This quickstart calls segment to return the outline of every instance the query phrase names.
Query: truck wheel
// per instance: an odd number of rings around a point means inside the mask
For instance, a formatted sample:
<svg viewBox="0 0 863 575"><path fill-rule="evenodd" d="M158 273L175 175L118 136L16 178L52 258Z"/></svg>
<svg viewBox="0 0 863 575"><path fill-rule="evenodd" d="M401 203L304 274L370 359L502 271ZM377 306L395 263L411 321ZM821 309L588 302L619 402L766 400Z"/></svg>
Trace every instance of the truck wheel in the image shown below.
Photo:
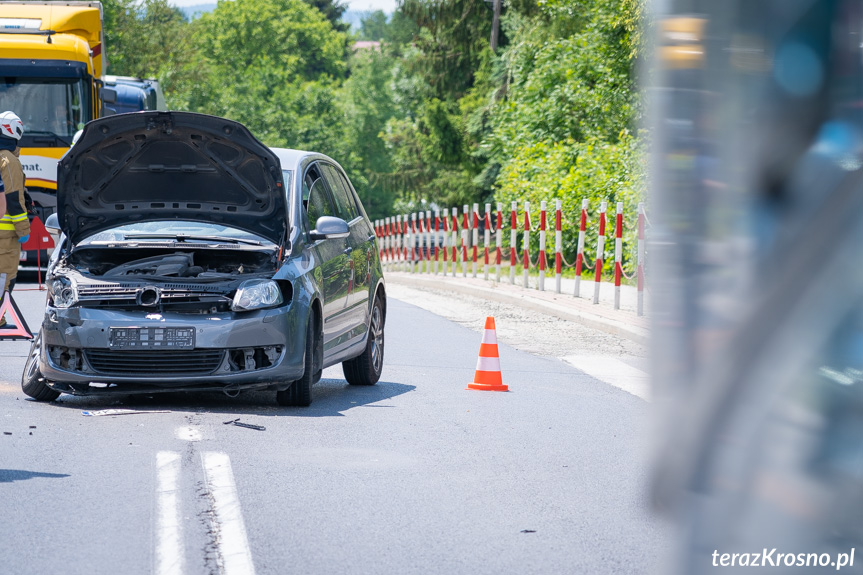
<svg viewBox="0 0 863 575"><path fill-rule="evenodd" d="M316 312L312 312L308 325L305 344L305 365L303 374L301 378L293 382L287 390L277 392L276 397L278 404L282 406L296 406L305 407L311 404L311 389L314 382L320 378L323 346L322 335L317 327L317 317Z"/></svg>
<svg viewBox="0 0 863 575"><path fill-rule="evenodd" d="M347 382L352 385L373 385L378 382L382 372L384 352L384 321L383 306L380 298L376 297L372 310L366 347L362 354L342 363L343 371Z"/></svg>
<svg viewBox="0 0 863 575"><path fill-rule="evenodd" d="M31 343L31 347L27 358L22 376L22 389L25 394L38 401L52 401L58 398L61 393L48 386L39 369L39 359L41 344L41 329Z"/></svg>

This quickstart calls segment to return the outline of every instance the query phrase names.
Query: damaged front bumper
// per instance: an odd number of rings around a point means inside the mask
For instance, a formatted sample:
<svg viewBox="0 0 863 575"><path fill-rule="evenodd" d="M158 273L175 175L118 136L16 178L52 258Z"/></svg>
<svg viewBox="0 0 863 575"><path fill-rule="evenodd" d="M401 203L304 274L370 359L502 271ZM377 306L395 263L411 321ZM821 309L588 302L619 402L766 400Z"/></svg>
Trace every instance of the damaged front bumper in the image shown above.
<svg viewBox="0 0 863 575"><path fill-rule="evenodd" d="M62 392L83 395L96 395L114 393L151 393L160 391L221 390L287 389L291 382L301 377L304 365L305 318L300 318L294 305L249 312L225 312L206 314L164 313L108 310L83 307L60 309L48 305L43 323L40 356L40 371L50 386ZM153 341L165 334L194 335L177 350ZM117 333L143 333L143 343L117 342Z"/></svg>

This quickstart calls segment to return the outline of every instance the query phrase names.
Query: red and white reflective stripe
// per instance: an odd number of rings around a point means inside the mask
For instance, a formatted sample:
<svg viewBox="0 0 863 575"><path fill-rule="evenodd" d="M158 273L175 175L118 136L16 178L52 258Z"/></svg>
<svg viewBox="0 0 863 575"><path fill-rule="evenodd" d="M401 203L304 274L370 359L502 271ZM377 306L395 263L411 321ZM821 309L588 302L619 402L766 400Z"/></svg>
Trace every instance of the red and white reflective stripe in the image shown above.
<svg viewBox="0 0 863 575"><path fill-rule="evenodd" d="M431 210L427 210L425 214L425 239L424 237L425 244L424 249L426 253L426 273L431 273L431 263L433 255L432 244Z"/></svg>
<svg viewBox="0 0 863 575"><path fill-rule="evenodd" d="M403 261L405 272L407 268L407 263L409 259L409 255L408 246L410 236L409 231L409 218L408 214L403 214L403 234L402 238L403 252Z"/></svg>
<svg viewBox="0 0 863 575"><path fill-rule="evenodd" d="M415 244L418 250L419 270L420 274L422 271L423 262L425 259L425 244L426 230L423 211L418 213L418 229L419 231L418 240Z"/></svg>
<svg viewBox="0 0 863 575"><path fill-rule="evenodd" d="M538 262L539 268L539 290L544 292L545 288L546 262L546 244L547 222L547 204L545 200L541 201L540 220L539 245L539 258Z"/></svg>
<svg viewBox="0 0 863 575"><path fill-rule="evenodd" d="M382 240L383 252L385 254L385 258L388 262L390 259L390 255L389 246L390 248L389 239L390 241L389 232L390 228L389 225L390 221L390 217L384 217L384 224L383 228L384 232L384 236Z"/></svg>
<svg viewBox="0 0 863 575"><path fill-rule="evenodd" d="M614 309L620 309L620 291L622 271L622 243L623 221L623 202L618 202L616 212L615 241L615 255L614 278L615 292Z"/></svg>
<svg viewBox="0 0 863 575"><path fill-rule="evenodd" d="M644 222L645 218L644 211L644 203L638 203L638 217L637 224L638 228L637 251L637 316L644 316L644 274L643 269L645 229Z"/></svg>
<svg viewBox="0 0 863 575"><path fill-rule="evenodd" d="M416 212L411 214L411 273L416 272L417 250L417 216Z"/></svg>
<svg viewBox="0 0 863 575"><path fill-rule="evenodd" d="M511 224L510 247L510 283L514 285L515 279L515 273L517 262L517 228L518 224L517 219L517 202L513 201L511 204Z"/></svg>
<svg viewBox="0 0 863 575"><path fill-rule="evenodd" d="M440 248L438 240L440 232L441 224L440 212L437 208L434 215L434 240L433 238L435 268L434 272L436 276L438 273L438 263L440 259Z"/></svg>
<svg viewBox="0 0 863 575"><path fill-rule="evenodd" d="M449 235L448 232L448 220L449 212L448 208L444 208L442 214L442 242L443 264L443 275L447 276Z"/></svg>
<svg viewBox="0 0 863 575"><path fill-rule="evenodd" d="M451 210L452 225L451 228L451 249L452 259L451 257L452 273L454 278L456 274L457 258L458 223L458 209L454 207Z"/></svg>
<svg viewBox="0 0 863 575"><path fill-rule="evenodd" d="M599 303L599 295L602 273L606 227L606 216L607 202L602 201L600 207L599 232L597 246L595 265L596 266L595 273L594 296L593 301L594 305Z"/></svg>
<svg viewBox="0 0 863 575"><path fill-rule="evenodd" d="M470 227L469 218L469 206L464 204L463 209L462 243L462 273L463 277L467 277L468 250L469 232Z"/></svg>
<svg viewBox="0 0 863 575"><path fill-rule="evenodd" d="M396 255L396 260L401 260L401 215L395 215L395 228L394 247Z"/></svg>
<svg viewBox="0 0 863 575"><path fill-rule="evenodd" d="M395 217L390 216L389 220L388 233L389 259L391 263L394 259L394 244L395 236L394 223Z"/></svg>
<svg viewBox="0 0 863 575"><path fill-rule="evenodd" d="M556 283L555 290L559 295L561 292L562 262L562 221L561 200L555 200L555 269Z"/></svg>
<svg viewBox="0 0 863 575"><path fill-rule="evenodd" d="M530 226L531 228L529 210L530 204L527 200L525 203L524 216L523 256L523 287L528 289L528 277L530 265L529 252L529 244Z"/></svg>
<svg viewBox="0 0 863 575"><path fill-rule="evenodd" d="M491 203L485 203L485 216L483 245L484 249L484 279L488 281L490 264L489 257L489 251L491 228Z"/></svg>
<svg viewBox="0 0 863 575"><path fill-rule="evenodd" d="M477 274L477 262L479 238L478 236L479 230L479 204L474 202L473 206L471 223L472 227L471 242L472 240L472 277L476 278Z"/></svg>
<svg viewBox="0 0 863 575"><path fill-rule="evenodd" d="M500 282L502 251L502 204L498 202L496 206L497 210L496 216L495 237L496 250L495 253L496 281Z"/></svg>
<svg viewBox="0 0 863 575"><path fill-rule="evenodd" d="M379 253L379 257L382 262L385 258L386 254L385 243L385 221L383 218L382 220L378 220L378 224L376 232L376 239L378 243Z"/></svg>
<svg viewBox="0 0 863 575"><path fill-rule="evenodd" d="M583 267L583 257L585 241L587 214L589 203L589 199L583 199L580 219L577 247L574 296L579 298L580 294L580 284Z"/></svg>

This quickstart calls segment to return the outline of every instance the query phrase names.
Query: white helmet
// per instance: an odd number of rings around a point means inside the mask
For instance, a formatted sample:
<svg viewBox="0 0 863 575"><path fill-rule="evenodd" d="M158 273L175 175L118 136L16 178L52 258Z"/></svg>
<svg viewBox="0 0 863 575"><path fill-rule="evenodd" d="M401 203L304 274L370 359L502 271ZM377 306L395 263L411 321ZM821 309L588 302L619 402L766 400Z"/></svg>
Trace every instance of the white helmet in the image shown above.
<svg viewBox="0 0 863 575"><path fill-rule="evenodd" d="M21 120L14 112L7 111L0 114L0 135L18 140L22 137L24 130L23 122Z"/></svg>

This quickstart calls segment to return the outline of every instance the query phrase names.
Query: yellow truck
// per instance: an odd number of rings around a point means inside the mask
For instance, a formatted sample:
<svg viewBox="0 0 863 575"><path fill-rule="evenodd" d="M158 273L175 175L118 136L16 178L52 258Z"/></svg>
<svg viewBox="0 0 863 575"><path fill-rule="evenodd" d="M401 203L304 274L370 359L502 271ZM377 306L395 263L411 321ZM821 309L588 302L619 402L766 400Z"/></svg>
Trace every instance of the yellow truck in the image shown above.
<svg viewBox="0 0 863 575"><path fill-rule="evenodd" d="M73 136L86 122L101 116L101 79L106 62L103 53L102 7L100 2L71 1L13 2L0 0L0 109L14 111L22 120L26 129L21 141L21 160L26 176L26 185L42 220L56 210L57 161L70 148ZM35 252L22 252L23 265L36 264Z"/></svg>

